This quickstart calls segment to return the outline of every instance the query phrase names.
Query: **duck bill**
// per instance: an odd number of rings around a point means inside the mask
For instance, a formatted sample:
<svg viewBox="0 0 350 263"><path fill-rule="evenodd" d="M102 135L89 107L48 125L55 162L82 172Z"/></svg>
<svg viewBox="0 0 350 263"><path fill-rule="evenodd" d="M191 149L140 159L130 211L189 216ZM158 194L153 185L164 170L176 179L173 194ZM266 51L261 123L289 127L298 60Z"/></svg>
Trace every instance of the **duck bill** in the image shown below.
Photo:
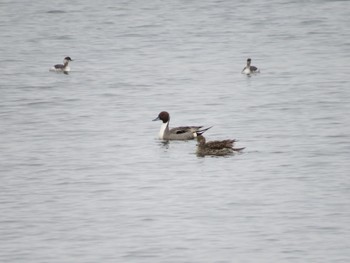
<svg viewBox="0 0 350 263"><path fill-rule="evenodd" d="M155 121L160 120L158 116L157 118L156 118L151 121Z"/></svg>

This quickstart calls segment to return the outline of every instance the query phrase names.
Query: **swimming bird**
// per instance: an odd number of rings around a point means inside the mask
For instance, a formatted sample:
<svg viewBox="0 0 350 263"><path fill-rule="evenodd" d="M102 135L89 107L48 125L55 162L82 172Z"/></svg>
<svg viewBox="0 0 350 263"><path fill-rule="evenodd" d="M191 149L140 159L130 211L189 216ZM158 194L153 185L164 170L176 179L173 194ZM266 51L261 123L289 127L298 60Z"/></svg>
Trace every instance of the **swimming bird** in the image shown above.
<svg viewBox="0 0 350 263"><path fill-rule="evenodd" d="M206 142L206 140L204 136L200 134L197 138L197 143L198 141L197 148L197 155L200 156L210 155L219 156L223 156L232 154L238 152L242 151L244 148L233 148L235 140L231 140L231 139L219 141L214 141Z"/></svg>
<svg viewBox="0 0 350 263"><path fill-rule="evenodd" d="M68 65L70 61L73 61L69 56L67 57L65 57L63 61L63 64L57 64L53 66L50 70L51 71L59 72L63 72L66 73L70 71L70 69L69 65Z"/></svg>
<svg viewBox="0 0 350 263"><path fill-rule="evenodd" d="M252 73L259 73L260 71L257 67L253 66L251 66L251 58L248 58L247 60L247 64L243 69L241 73L244 74L250 75Z"/></svg>
<svg viewBox="0 0 350 263"><path fill-rule="evenodd" d="M158 117L153 120L154 121L160 120L163 122L162 123L159 134L159 138L162 140L191 140L205 132L207 130L211 128L211 127L203 129L200 129L204 126L184 126L172 128L170 130L169 126L170 116L168 112L164 111L163 111L159 113Z"/></svg>

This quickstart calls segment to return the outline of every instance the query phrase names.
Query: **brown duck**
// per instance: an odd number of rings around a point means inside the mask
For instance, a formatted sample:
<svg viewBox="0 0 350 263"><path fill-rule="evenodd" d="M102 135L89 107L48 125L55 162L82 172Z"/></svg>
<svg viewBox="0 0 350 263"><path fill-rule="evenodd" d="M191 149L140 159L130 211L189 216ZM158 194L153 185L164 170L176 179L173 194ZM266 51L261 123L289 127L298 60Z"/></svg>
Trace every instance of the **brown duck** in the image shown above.
<svg viewBox="0 0 350 263"><path fill-rule="evenodd" d="M233 153L242 151L245 148L233 148L235 140L229 140L231 139L219 141L212 141L206 142L205 136L201 135L200 134L197 138L197 143L198 141L197 148L197 155L199 156L212 155L217 156L221 156L233 154Z"/></svg>

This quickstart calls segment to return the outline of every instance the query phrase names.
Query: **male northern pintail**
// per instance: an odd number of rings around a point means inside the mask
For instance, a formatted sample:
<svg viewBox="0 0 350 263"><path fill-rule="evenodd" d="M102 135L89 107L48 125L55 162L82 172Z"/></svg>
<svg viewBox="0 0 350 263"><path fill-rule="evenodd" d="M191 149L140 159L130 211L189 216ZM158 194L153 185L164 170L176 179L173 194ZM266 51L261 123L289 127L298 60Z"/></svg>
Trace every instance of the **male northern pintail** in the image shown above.
<svg viewBox="0 0 350 263"><path fill-rule="evenodd" d="M245 148L233 148L235 140L228 139L228 140L206 142L205 136L201 135L197 137L198 144L197 145L197 155L200 156L210 155L219 156L223 156L232 154L236 152L239 152Z"/></svg>
<svg viewBox="0 0 350 263"><path fill-rule="evenodd" d="M252 73L258 73L261 71L256 67L251 65L251 58L248 58L247 60L247 64L244 68L241 73L244 74L250 75Z"/></svg>
<svg viewBox="0 0 350 263"><path fill-rule="evenodd" d="M162 123L159 134L159 138L162 140L191 140L205 132L207 130L211 128L211 127L203 129L200 129L204 126L187 126L177 127L169 129L169 125L170 117L169 113L165 111L163 111L159 113L158 117L153 120L153 121L160 120L163 122Z"/></svg>
<svg viewBox="0 0 350 263"><path fill-rule="evenodd" d="M63 64L58 64L54 65L51 69L50 67L50 71L61 72L62 72L66 73L70 71L69 62L72 61L74 61L69 57L65 57L63 61Z"/></svg>

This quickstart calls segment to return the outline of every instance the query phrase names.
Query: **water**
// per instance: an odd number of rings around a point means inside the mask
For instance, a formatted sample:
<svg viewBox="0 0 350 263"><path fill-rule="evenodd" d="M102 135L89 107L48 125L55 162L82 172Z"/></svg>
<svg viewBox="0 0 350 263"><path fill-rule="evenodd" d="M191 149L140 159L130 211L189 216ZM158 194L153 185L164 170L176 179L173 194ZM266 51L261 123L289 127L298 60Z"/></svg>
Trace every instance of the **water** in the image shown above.
<svg viewBox="0 0 350 263"><path fill-rule="evenodd" d="M284 262L350 262L350 187L349 183L350 121L349 65L350 61L350 22L348 1L237 1L156 1L1 1L0 6L0 92L0 208L0 262ZM194 125L215 126L206 133L207 140L237 138L237 147L247 147L243 154L225 158L197 157L195 141L162 143L157 138L160 122L151 122L163 109L171 113L171 126ZM61 63L65 56L72 56L71 73L67 75L47 72L53 64ZM261 74L250 77L239 74L249 56L253 64L261 68Z"/></svg>

